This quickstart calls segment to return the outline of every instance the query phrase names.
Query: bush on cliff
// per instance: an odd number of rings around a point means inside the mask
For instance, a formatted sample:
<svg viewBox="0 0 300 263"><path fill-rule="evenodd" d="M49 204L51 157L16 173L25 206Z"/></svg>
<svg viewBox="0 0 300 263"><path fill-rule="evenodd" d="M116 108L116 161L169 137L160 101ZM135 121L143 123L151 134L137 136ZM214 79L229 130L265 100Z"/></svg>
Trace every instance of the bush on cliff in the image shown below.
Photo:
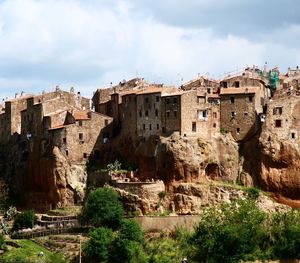
<svg viewBox="0 0 300 263"><path fill-rule="evenodd" d="M124 210L122 205L120 201L119 202L119 197L117 192L110 188L104 187L91 192L90 192L84 205L82 209L80 218L83 223L91 224L96 227L102 226L104 227L108 227L116 230L119 226L124 214Z"/></svg>
<svg viewBox="0 0 300 263"><path fill-rule="evenodd" d="M35 224L36 219L35 214L33 210L27 210L29 211L25 211L17 215L14 221L13 227L12 230L15 231L16 231L27 228L33 228Z"/></svg>

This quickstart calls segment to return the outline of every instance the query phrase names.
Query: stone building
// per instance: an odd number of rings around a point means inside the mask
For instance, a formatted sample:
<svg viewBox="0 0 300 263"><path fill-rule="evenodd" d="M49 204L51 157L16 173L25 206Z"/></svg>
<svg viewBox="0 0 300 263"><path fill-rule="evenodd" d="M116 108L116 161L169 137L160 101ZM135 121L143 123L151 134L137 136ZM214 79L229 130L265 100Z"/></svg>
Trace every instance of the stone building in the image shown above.
<svg viewBox="0 0 300 263"><path fill-rule="evenodd" d="M210 96L204 95L199 95L197 90L192 89L187 91L172 87L148 87L142 90L125 94L122 97L122 116L121 120L122 126L121 134L126 136L137 137L142 137L146 138L152 135L160 135L169 136L174 132L178 132L183 136L201 136L209 139L211 135L219 132L219 99L217 93Z"/></svg>
<svg viewBox="0 0 300 263"><path fill-rule="evenodd" d="M101 150L105 144L109 143L112 131L110 126L113 120L112 118L99 113L93 112L89 110L72 110L65 113L61 112L56 115L48 116L47 121L45 121L45 125L49 130L51 145L58 147L68 160L72 163L84 163L89 159L99 160L101 157ZM60 119L57 115L65 115L65 120L60 123L54 120Z"/></svg>
<svg viewBox="0 0 300 263"><path fill-rule="evenodd" d="M260 116L265 113L266 106L270 96L270 92L267 80L263 77L253 77L253 71L247 72L247 69L242 75L225 78L221 82L220 99L221 97L221 132L230 132L236 141L242 141L252 136L257 131L260 126ZM249 78L250 72L252 74Z"/></svg>
<svg viewBox="0 0 300 263"><path fill-rule="evenodd" d="M143 78L134 78L128 81L124 80L119 83L118 85L108 88L103 88L97 89L92 98L92 101L94 109L97 112L116 118L118 116L113 116L113 110L114 106L113 103L120 100L120 95L123 93L133 90L146 83ZM111 100L111 96L114 94L118 94L118 97L113 100Z"/></svg>
<svg viewBox="0 0 300 263"><path fill-rule="evenodd" d="M272 136L276 136L279 141L285 141L295 145L300 145L300 94L295 90L284 94L280 92L280 96L276 96L276 94L268 106L268 110L266 116L266 120L264 124L264 130L268 131ZM271 138L268 139L271 140Z"/></svg>
<svg viewBox="0 0 300 263"><path fill-rule="evenodd" d="M27 99L33 96L31 95L26 95L22 93L21 95L16 95L14 99L12 99L5 101L5 106L1 113L0 114L0 131L1 129L0 138L0 142L5 143L9 140L12 135L21 133L21 111L27 108Z"/></svg>

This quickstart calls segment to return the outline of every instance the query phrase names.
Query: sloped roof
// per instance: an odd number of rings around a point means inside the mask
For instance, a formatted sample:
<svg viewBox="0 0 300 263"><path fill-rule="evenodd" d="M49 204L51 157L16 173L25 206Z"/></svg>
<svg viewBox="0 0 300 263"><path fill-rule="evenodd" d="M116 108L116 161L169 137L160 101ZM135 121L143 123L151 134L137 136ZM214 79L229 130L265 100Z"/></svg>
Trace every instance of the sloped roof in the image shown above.
<svg viewBox="0 0 300 263"><path fill-rule="evenodd" d="M222 88L220 92L220 96L224 95L237 94L253 94L257 92L259 88L260 87L241 87L237 88Z"/></svg>

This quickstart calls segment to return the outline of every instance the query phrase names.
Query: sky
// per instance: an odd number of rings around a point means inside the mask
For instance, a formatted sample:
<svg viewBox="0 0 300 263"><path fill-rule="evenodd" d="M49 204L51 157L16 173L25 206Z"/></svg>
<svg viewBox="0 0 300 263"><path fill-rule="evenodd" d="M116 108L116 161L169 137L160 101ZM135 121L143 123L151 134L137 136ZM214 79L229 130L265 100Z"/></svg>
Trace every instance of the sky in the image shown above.
<svg viewBox="0 0 300 263"><path fill-rule="evenodd" d="M262 67L266 61L270 68L278 66L281 72L286 72L289 67L295 68L300 62L300 0L225 0L71 0L0 0L0 98L11 97L22 91L38 94L44 91L52 91L56 85L67 91L72 86L86 96L91 97L94 90L101 87L108 87L110 83L117 84L123 79L127 80L137 76L142 77L151 82L177 85L204 74L212 78L219 79L226 74L254 65Z"/></svg>

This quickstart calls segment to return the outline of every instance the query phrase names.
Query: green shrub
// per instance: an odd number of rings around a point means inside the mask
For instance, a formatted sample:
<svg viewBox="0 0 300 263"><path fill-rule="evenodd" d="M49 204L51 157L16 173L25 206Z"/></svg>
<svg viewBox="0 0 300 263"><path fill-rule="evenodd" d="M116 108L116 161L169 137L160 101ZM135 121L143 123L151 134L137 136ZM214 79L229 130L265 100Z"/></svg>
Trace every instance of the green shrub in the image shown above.
<svg viewBox="0 0 300 263"><path fill-rule="evenodd" d="M255 187L251 187L247 189L246 188L247 195L248 193L249 198L253 199L257 199L258 198L260 194L260 190Z"/></svg>
<svg viewBox="0 0 300 263"><path fill-rule="evenodd" d="M107 228L99 227L90 232L89 237L90 235L90 239L87 243L84 249L84 251L88 257L99 262L100 262L104 261L108 259L112 244L113 240L113 234L112 230Z"/></svg>
<svg viewBox="0 0 300 263"><path fill-rule="evenodd" d="M144 241L144 234L137 222L133 219L125 219L123 220L122 220L120 229L119 234L120 239L125 240L135 241L139 243L143 243Z"/></svg>
<svg viewBox="0 0 300 263"><path fill-rule="evenodd" d="M13 227L13 231L17 231L21 229L28 228L33 228L33 227L35 224L36 219L35 214L33 210L27 210L29 211L25 211L17 215L14 221Z"/></svg>
<svg viewBox="0 0 300 263"><path fill-rule="evenodd" d="M81 218L82 222L91 224L97 227L101 226L105 226L114 229L118 228L123 217L124 211L121 203L118 198L119 198L117 192L110 188L104 187L91 192L90 192L84 205L81 212Z"/></svg>
<svg viewBox="0 0 300 263"><path fill-rule="evenodd" d="M267 233L265 226L267 215L256 207L255 202L247 200L224 205L220 208L213 208L205 212L193 236L190 241L195 247L194 259L198 262L238 262L242 260L249 261L259 259L263 259L269 255L267 254L268 248L265 241L267 239Z"/></svg>

